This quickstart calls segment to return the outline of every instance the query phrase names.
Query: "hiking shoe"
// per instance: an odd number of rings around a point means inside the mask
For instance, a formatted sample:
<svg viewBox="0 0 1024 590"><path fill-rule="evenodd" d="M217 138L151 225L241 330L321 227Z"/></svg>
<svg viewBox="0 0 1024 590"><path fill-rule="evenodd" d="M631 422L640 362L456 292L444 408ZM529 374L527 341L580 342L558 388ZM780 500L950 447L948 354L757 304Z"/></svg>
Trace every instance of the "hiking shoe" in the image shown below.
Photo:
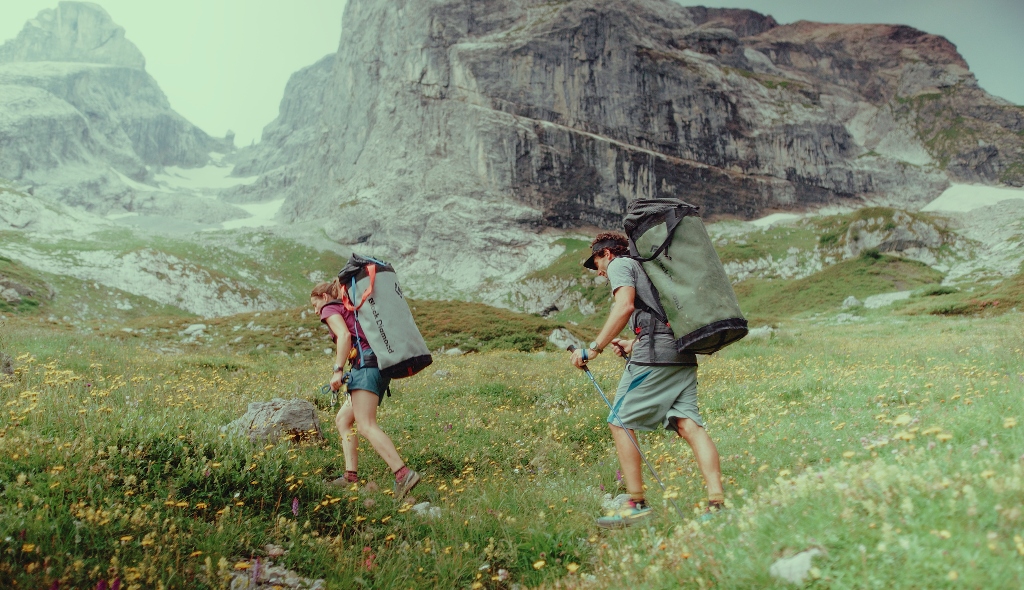
<svg viewBox="0 0 1024 590"><path fill-rule="evenodd" d="M721 505L717 507L709 506L701 516L699 516L697 520L702 523L706 523L709 522L715 518L722 512L726 509L724 505Z"/></svg>
<svg viewBox="0 0 1024 590"><path fill-rule="evenodd" d="M405 476L402 480L396 480L394 486L394 497L396 501L399 501L420 482L420 476L416 471L409 469Z"/></svg>
<svg viewBox="0 0 1024 590"><path fill-rule="evenodd" d="M654 513L651 508L646 506L642 508L627 504L613 511L607 515L596 519L597 526L609 529L625 528L645 519Z"/></svg>
<svg viewBox="0 0 1024 590"><path fill-rule="evenodd" d="M355 482L347 480L345 476L341 476L327 482L329 486L330 485L336 487L349 489L353 491L358 490L358 481Z"/></svg>

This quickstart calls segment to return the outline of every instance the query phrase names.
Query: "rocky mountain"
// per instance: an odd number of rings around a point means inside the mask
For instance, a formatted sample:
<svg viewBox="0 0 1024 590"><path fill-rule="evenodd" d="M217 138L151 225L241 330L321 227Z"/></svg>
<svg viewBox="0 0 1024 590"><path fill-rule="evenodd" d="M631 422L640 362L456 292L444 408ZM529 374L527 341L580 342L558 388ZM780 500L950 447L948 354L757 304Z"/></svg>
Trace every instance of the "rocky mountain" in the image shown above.
<svg viewBox="0 0 1024 590"><path fill-rule="evenodd" d="M914 208L932 200L953 180L1024 185L1024 110L984 93L954 46L945 39L904 26L797 23L780 27L772 17L749 11L684 7L667 0L427 0L419 1L349 0L339 51L292 77L277 120L265 129L263 141L240 169L261 179L234 192L233 199L258 200L287 196L281 215L289 221L315 221L340 243L404 260L419 294L444 294L453 284L472 289L517 277L521 269L557 254L546 246L545 228L618 227L627 202L640 197L670 195L701 205L705 215L751 218L770 210L871 202Z"/></svg>
<svg viewBox="0 0 1024 590"><path fill-rule="evenodd" d="M241 212L226 204L213 202L190 204L187 197L155 186L153 173L169 166L194 167L207 165L212 151L224 153L234 150L232 138L214 139L176 113L154 79L145 70L145 60L137 47L125 38L125 33L99 5L79 2L60 2L57 8L44 10L28 22L18 36L0 46L0 175L27 190L30 194L97 212L186 212L201 219L238 217Z"/></svg>

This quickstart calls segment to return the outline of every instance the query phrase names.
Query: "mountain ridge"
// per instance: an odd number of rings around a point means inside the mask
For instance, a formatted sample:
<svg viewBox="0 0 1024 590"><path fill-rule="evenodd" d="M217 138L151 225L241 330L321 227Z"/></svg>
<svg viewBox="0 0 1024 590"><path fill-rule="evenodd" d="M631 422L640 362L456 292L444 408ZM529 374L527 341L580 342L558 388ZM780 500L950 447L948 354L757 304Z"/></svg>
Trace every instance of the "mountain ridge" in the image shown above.
<svg viewBox="0 0 1024 590"><path fill-rule="evenodd" d="M19 35L0 46L0 105L4 106L0 122L0 175L23 188L28 194L52 202L75 206L98 214L140 212L189 216L186 204L192 201L198 209L193 219L219 218L245 217L245 212L224 203L200 203L156 185L154 175L167 167L200 167L211 163L211 152L229 153L234 150L233 137L213 138L174 111L156 81L145 70L145 60L138 48L124 37L124 32L98 4L60 1L56 9L45 9L27 23Z"/></svg>
<svg viewBox="0 0 1024 590"><path fill-rule="evenodd" d="M769 211L879 204L915 209L937 197L951 182L1024 183L1015 166L1024 166L1024 140L1016 131L1016 110L983 92L951 42L909 27L889 25L833 25L805 22L783 25L753 11L682 7L666 0L489 0L468 5L448 0L414 3L353 0L347 5L339 52L298 74L282 102L282 116L267 128L271 133L285 126L310 141L286 147L258 146L243 170L260 173L259 181L230 191L234 201L285 197L281 220L316 224L344 247L355 246L406 260L420 285L454 277L471 291L501 275L514 282L527 259L536 259L546 229L617 228L627 203L640 197L673 196L697 204L707 216L753 219ZM324 102L300 117L301 92ZM492 225L506 229L502 238L486 235ZM482 228L466 227L466 219L482 219ZM479 270L455 275L452 266ZM495 248L506 254L503 261L488 253ZM958 120L952 133L942 124ZM438 214L443 208L463 215Z"/></svg>

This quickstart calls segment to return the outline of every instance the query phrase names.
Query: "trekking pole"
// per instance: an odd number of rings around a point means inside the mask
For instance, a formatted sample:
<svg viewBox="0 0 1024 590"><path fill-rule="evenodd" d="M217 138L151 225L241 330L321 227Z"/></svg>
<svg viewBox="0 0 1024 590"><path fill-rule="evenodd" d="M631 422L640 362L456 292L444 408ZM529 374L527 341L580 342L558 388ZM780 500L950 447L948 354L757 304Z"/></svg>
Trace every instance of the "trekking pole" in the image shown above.
<svg viewBox="0 0 1024 590"><path fill-rule="evenodd" d="M614 408L586 364L581 368L591 380L600 395L610 410L612 415L618 426L624 430L636 450L656 480L663 491L663 496L673 507L681 519L685 520L685 516L681 510L672 498L668 496L668 490L654 467L648 460L640 448L638 443L633 434L625 427ZM569 345L566 350L573 353L577 348L573 345Z"/></svg>

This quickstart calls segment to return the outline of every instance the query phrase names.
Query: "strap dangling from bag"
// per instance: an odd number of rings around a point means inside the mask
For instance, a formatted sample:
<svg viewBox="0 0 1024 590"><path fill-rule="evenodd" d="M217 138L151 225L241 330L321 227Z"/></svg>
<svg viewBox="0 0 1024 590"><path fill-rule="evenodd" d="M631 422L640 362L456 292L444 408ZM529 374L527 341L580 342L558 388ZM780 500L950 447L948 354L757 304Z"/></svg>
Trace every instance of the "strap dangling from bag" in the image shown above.
<svg viewBox="0 0 1024 590"><path fill-rule="evenodd" d="M371 264L366 266L367 273L369 278L369 287L363 294L358 305L354 306L349 298L347 286L343 286L342 297L342 303L349 312L354 312L362 306L372 293L374 288L376 269L376 264ZM354 292L355 286L355 278L353 277L352 283Z"/></svg>
<svg viewBox="0 0 1024 590"><path fill-rule="evenodd" d="M358 312L358 308L351 309L349 310L353 313L355 328L353 336L355 337L356 345L356 349L358 353L359 361L359 368L363 368L365 364L365 360L361 344L361 339L359 335L360 329ZM356 278L352 276L351 283L353 292L355 291L356 285ZM363 300L360 305L365 301L366 297L364 296Z"/></svg>

